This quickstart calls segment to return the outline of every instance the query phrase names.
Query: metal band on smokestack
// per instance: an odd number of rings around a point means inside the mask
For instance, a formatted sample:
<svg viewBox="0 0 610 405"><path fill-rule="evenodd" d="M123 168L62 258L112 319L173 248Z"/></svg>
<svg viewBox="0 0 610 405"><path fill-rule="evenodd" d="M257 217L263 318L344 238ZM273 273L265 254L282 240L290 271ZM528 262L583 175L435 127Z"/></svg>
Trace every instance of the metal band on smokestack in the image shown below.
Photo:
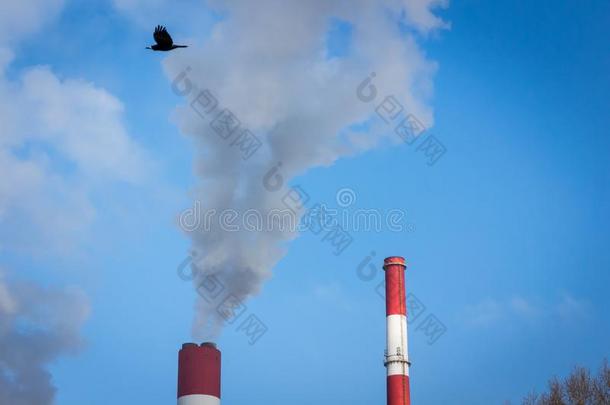
<svg viewBox="0 0 610 405"><path fill-rule="evenodd" d="M221 353L217 348L215 344L210 342L199 345L192 343L184 343L179 353L178 378L178 405L220 405L221 371Z"/></svg>
<svg viewBox="0 0 610 405"><path fill-rule="evenodd" d="M393 256L385 259L384 264L386 288L386 309L387 343L384 363L387 369L387 405L410 405L409 366L406 313L405 274L406 266L404 257Z"/></svg>

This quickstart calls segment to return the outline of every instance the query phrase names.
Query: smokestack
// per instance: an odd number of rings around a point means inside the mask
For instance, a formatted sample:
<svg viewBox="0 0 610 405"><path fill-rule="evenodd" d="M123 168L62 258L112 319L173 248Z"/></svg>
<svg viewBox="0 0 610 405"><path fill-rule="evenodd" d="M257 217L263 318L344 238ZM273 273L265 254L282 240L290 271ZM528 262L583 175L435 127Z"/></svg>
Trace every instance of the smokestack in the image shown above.
<svg viewBox="0 0 610 405"><path fill-rule="evenodd" d="M387 344L384 363L387 369L387 405L410 405L409 366L407 336L405 280L405 274L406 266L404 257L394 256L385 259L384 264L386 288L386 310Z"/></svg>
<svg viewBox="0 0 610 405"><path fill-rule="evenodd" d="M194 343L184 343L179 353L178 378L178 405L220 405L221 371L221 353L214 343L206 342L199 346Z"/></svg>

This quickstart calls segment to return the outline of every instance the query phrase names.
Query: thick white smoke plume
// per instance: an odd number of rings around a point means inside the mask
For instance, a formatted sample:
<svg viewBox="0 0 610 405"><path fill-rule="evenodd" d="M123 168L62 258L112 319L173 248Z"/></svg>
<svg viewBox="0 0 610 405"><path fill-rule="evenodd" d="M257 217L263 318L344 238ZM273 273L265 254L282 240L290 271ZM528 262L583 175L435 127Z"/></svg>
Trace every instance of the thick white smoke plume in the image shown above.
<svg viewBox="0 0 610 405"><path fill-rule="evenodd" d="M79 331L89 312L89 305L85 295L76 290L45 288L37 284L5 281L0 272L0 404L21 405L49 405L54 403L55 391L48 368L51 363L64 354L74 354L82 344Z"/></svg>
<svg viewBox="0 0 610 405"><path fill-rule="evenodd" d="M199 180L192 196L196 202L194 216L203 217L231 209L242 215L248 210L254 210L266 221L271 210L284 210L287 182L313 167L330 165L342 156L353 155L383 143L401 141L390 126L374 118L375 108L391 94L411 113L427 126L432 125L432 112L427 103L431 94L435 64L425 58L416 41L446 24L431 12L435 7L446 5L442 0L333 1L269 0L256 1L211 1L222 17L209 37L203 43L173 54L165 62L165 69L176 91L188 101L176 111L175 118L182 132L192 136L196 145L195 168ZM188 229L192 242L193 267L197 275L195 282L200 294L194 334L198 338L210 337L218 332L226 314L217 310L216 292L222 290L221 297L232 296L239 302L258 292L274 266L283 256L286 242L296 235L293 231L276 228L258 232L228 229L221 221L205 221L207 229ZM240 121L240 129L217 132L214 120L225 107ZM262 146L251 155L243 129L251 130ZM328 45L338 26L344 28L337 36L343 38L345 46ZM357 97L358 86L367 96ZM374 77L371 83L362 83L368 77Z"/></svg>

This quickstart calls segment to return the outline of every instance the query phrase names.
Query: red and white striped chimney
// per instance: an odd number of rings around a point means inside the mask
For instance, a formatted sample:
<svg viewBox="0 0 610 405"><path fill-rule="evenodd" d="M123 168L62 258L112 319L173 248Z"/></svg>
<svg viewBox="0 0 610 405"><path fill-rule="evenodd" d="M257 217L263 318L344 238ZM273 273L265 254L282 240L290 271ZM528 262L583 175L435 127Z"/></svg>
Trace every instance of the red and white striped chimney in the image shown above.
<svg viewBox="0 0 610 405"><path fill-rule="evenodd" d="M406 264L404 257L393 256L385 259L384 263L386 290L386 310L387 344L384 363L387 369L387 405L410 405L409 367L407 335L405 277Z"/></svg>
<svg viewBox="0 0 610 405"><path fill-rule="evenodd" d="M221 353L213 342L202 343L199 347L196 343L184 343L179 353L178 378L178 405L220 405L221 375Z"/></svg>

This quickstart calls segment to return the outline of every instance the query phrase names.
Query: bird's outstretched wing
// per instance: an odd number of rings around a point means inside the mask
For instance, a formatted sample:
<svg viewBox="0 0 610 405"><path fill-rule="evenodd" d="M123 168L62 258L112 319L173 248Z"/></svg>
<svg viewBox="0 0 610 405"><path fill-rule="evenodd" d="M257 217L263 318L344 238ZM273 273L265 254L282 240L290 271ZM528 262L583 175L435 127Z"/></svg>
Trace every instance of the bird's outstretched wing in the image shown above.
<svg viewBox="0 0 610 405"><path fill-rule="evenodd" d="M170 35L167 30L164 26L158 25L155 29L153 36L155 41L158 45L166 47L170 47L173 45L173 41Z"/></svg>

